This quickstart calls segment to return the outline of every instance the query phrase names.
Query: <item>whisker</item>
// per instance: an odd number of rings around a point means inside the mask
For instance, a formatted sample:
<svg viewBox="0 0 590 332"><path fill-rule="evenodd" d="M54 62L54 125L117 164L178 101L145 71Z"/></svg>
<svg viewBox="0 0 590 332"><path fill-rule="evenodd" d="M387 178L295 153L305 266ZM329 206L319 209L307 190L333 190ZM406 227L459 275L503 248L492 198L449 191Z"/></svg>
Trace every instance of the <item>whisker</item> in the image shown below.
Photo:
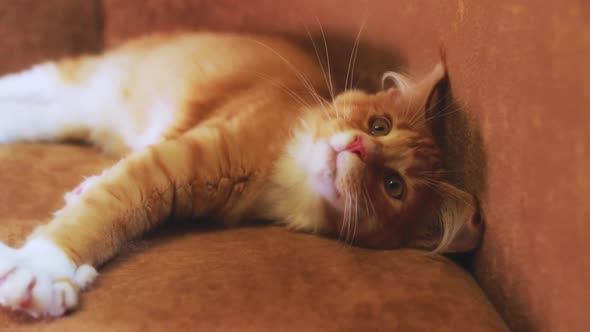
<svg viewBox="0 0 590 332"><path fill-rule="evenodd" d="M445 116L452 113L456 112L458 110L454 110L450 112L445 113L448 109L454 106L451 104L445 105L445 107L435 115L428 118L426 116L428 110L425 109L426 105L427 99L425 99L422 104L417 110L417 114L422 113L425 115L422 119L419 116L410 123L411 127L414 129L420 128L430 120L434 118ZM441 103L445 102L444 98L439 98L434 105L429 105L429 109L432 108L438 108Z"/></svg>
<svg viewBox="0 0 590 332"><path fill-rule="evenodd" d="M353 219L352 198L349 196L347 196L347 204L349 207L349 211L347 220L346 235L346 240L345 240L347 244L350 244L349 239L350 239L352 223Z"/></svg>
<svg viewBox="0 0 590 332"><path fill-rule="evenodd" d="M346 232L346 243L350 245L350 238L352 223L353 214L352 209L352 199L349 198L349 203L350 207L349 211L349 215Z"/></svg>
<svg viewBox="0 0 590 332"><path fill-rule="evenodd" d="M416 129L415 125L418 120L419 122L421 118L421 114L425 116L426 112L424 109L428 100L428 98L424 98L421 103L420 106L414 109L414 113L411 117L409 121L408 121L410 126L412 129ZM413 102L409 101L408 105L414 104L413 103ZM440 102L439 100L437 103Z"/></svg>
<svg viewBox="0 0 590 332"><path fill-rule="evenodd" d="M409 102L407 102L406 105L404 112L403 111L404 116L406 116L407 117L410 111L411 106L410 108L411 103ZM407 120L408 124L411 124L411 120Z"/></svg>
<svg viewBox="0 0 590 332"><path fill-rule="evenodd" d="M441 113L431 117L427 118L416 124L415 128L419 128L425 125L430 121L434 119L439 118L445 117L451 114L455 113L459 111L460 110L456 109L445 113L441 112Z"/></svg>
<svg viewBox="0 0 590 332"><path fill-rule="evenodd" d="M423 108L426 102L426 100L424 100L419 107L418 107L413 110L414 112L411 116L410 120L408 121L411 128L414 129L415 129L415 123L418 121L420 121L420 117L423 113ZM411 101L407 104L409 105L413 104Z"/></svg>
<svg viewBox="0 0 590 332"><path fill-rule="evenodd" d="M462 173L462 171L456 170L422 170L424 171L419 171L419 173L424 174L437 174L454 173Z"/></svg>
<svg viewBox="0 0 590 332"><path fill-rule="evenodd" d="M441 117L455 112L458 110L454 110L449 112L446 112L454 106L450 104L448 104L436 114L432 116L426 118L427 110L423 111L424 116L422 119L418 118L416 122L416 123L413 124L413 128L418 128L422 126L431 119ZM440 99L433 105L429 106L429 110L431 108L438 108L443 101L444 100ZM423 108L427 107L424 104Z"/></svg>
<svg viewBox="0 0 590 332"><path fill-rule="evenodd" d="M316 20L319 26L323 41L326 55L326 59L328 71L328 76L329 88L331 95L333 101L335 97L333 84L332 77L331 73L330 60L327 42L326 39L323 27L318 17L316 15Z"/></svg>
<svg viewBox="0 0 590 332"><path fill-rule="evenodd" d="M454 198L471 207L473 207L472 203L467 200L461 196L457 193L451 190L448 190L447 184L443 181L433 179L425 177L420 177L415 179L416 181L424 184L430 186L430 188L436 191L442 195L449 195Z"/></svg>
<svg viewBox="0 0 590 332"><path fill-rule="evenodd" d="M341 241L345 242L345 232L348 222L349 211L350 207L348 197L347 195L345 198L344 210L343 215L343 220L340 226L340 228L339 237Z"/></svg>
<svg viewBox="0 0 590 332"><path fill-rule="evenodd" d="M356 60L361 36L365 26L366 20L366 15L362 22L354 42L349 59L348 65L347 72L344 85L344 91L346 92L351 90L352 88L354 73L354 68L356 64ZM347 110L350 105L346 105ZM348 82L350 78L350 83ZM350 84L350 89L349 87Z"/></svg>
<svg viewBox="0 0 590 332"><path fill-rule="evenodd" d="M356 199L353 195L351 198L351 214L350 223L349 240L349 244L353 245L354 227L356 223L356 210L357 206L356 203Z"/></svg>
<svg viewBox="0 0 590 332"><path fill-rule="evenodd" d="M362 197L362 199L364 210L365 215L368 216L370 215L369 204L369 200L365 190L363 189L360 193Z"/></svg>
<svg viewBox="0 0 590 332"><path fill-rule="evenodd" d="M304 25L305 29L314 49L318 63L322 72L323 77L332 99L334 101L334 92L331 79L331 73L329 61L328 59L327 63L327 70L328 74L326 74L326 70L320 56L318 48L312 35L307 26L308 25ZM336 109L336 115L338 118L338 109ZM325 44L325 38L324 41ZM327 53L327 47L326 50Z"/></svg>
<svg viewBox="0 0 590 332"><path fill-rule="evenodd" d="M374 207L374 205L370 197L366 184L363 184L366 200L368 204L367 204L370 208L371 212L369 214L370 217L375 217L376 215L376 211Z"/></svg>
<svg viewBox="0 0 590 332"><path fill-rule="evenodd" d="M303 107L311 109L312 107L306 100L299 95L292 89L288 87L284 84L269 76L259 72L250 72L258 76L261 78L265 79L272 84L276 85L277 86L287 93L296 101L300 103Z"/></svg>
<svg viewBox="0 0 590 332"><path fill-rule="evenodd" d="M361 35L364 30L366 22L366 15L362 22L354 42L353 46L349 60L347 73L345 81L345 91L348 91L352 89L354 78L354 68L356 64L356 60L357 58Z"/></svg>
<svg viewBox="0 0 590 332"><path fill-rule="evenodd" d="M293 64L272 47L256 39L252 39L253 41L266 48L283 61L297 76L304 85L309 91L314 98L323 109L328 117L331 118L329 111L324 107L331 104L319 95L313 86L305 76L299 71L296 68Z"/></svg>
<svg viewBox="0 0 590 332"><path fill-rule="evenodd" d="M420 180L414 180L418 183L428 187L434 191L438 194L442 196L444 196L447 194L437 186L434 184L426 181Z"/></svg>
<svg viewBox="0 0 590 332"><path fill-rule="evenodd" d="M359 215L359 205L358 194L356 194L355 201L355 216L353 225L353 229L351 243L354 243L356 237L357 229L358 231Z"/></svg>

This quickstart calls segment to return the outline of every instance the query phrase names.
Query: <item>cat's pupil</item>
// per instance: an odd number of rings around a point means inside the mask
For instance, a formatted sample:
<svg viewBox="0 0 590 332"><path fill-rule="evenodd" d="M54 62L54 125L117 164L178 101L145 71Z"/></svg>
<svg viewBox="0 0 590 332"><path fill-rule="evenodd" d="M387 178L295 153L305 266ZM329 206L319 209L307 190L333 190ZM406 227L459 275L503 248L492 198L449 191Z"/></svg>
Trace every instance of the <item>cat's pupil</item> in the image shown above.
<svg viewBox="0 0 590 332"><path fill-rule="evenodd" d="M384 186L386 191L388 195L395 199L401 200L403 198L405 191L405 187L403 181L401 177L397 172L391 171L385 176L384 181Z"/></svg>
<svg viewBox="0 0 590 332"><path fill-rule="evenodd" d="M396 190L400 187L400 183L397 181L392 180L388 182L388 189L391 191L398 191Z"/></svg>

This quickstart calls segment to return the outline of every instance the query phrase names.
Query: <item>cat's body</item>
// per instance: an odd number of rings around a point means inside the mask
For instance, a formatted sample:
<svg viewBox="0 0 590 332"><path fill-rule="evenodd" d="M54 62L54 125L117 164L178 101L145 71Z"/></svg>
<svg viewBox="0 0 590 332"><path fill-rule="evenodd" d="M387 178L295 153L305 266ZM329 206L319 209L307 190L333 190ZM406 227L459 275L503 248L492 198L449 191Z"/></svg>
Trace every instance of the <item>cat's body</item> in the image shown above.
<svg viewBox="0 0 590 332"><path fill-rule="evenodd" d="M0 304L36 315L60 315L78 304L79 289L91 283L96 274L94 267L113 257L124 243L169 218L193 220L202 217L233 224L250 219L271 219L295 229L343 237L352 243L378 248L424 247L426 226L441 223L445 227L440 249L464 250L473 247L480 230L469 223L473 214L470 196L444 182L443 155L428 129L425 109L430 106L433 92L446 73L440 65L420 83L403 86L371 95L356 91L345 92L329 102L330 90L321 68L309 56L281 39L227 34L184 34L172 36L155 36L137 40L99 56L82 57L44 64L0 79L0 143L21 140L85 140L123 158L116 165L97 176L90 177L66 196L66 204L48 224L37 229L22 249L17 250L0 245Z"/></svg>

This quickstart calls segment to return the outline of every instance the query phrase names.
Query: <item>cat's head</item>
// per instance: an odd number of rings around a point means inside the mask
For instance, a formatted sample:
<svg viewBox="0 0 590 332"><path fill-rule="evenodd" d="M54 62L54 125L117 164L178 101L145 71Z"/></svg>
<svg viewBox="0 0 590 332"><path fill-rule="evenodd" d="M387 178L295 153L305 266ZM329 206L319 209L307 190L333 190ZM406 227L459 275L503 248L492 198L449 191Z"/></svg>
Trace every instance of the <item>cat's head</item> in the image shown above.
<svg viewBox="0 0 590 332"><path fill-rule="evenodd" d="M333 234L349 242L363 246L381 248L420 247L446 252L471 250L478 244L481 233L476 204L472 196L445 181L448 170L444 169L443 153L431 130L434 119L443 115L441 90L447 81L445 67L440 63L422 81L411 83L397 73L386 73L383 78L394 80L395 87L373 94L349 90L304 117L302 124L289 148L288 157L277 176L285 185L286 194L296 201L296 209L289 212L285 222L291 227Z"/></svg>

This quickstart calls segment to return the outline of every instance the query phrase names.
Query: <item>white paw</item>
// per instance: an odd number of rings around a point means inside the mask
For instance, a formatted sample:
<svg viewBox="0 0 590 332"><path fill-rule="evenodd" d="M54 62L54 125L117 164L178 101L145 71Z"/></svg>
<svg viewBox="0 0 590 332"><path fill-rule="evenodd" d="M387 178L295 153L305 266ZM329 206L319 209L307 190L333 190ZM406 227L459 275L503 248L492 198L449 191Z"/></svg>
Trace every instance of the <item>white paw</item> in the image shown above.
<svg viewBox="0 0 590 332"><path fill-rule="evenodd" d="M48 240L36 238L28 242L22 249L13 249L0 243L0 305L16 311L23 311L35 317L46 316L59 316L78 305L79 301L80 290L90 285L97 276L96 270L88 265L76 266L59 247Z"/></svg>

